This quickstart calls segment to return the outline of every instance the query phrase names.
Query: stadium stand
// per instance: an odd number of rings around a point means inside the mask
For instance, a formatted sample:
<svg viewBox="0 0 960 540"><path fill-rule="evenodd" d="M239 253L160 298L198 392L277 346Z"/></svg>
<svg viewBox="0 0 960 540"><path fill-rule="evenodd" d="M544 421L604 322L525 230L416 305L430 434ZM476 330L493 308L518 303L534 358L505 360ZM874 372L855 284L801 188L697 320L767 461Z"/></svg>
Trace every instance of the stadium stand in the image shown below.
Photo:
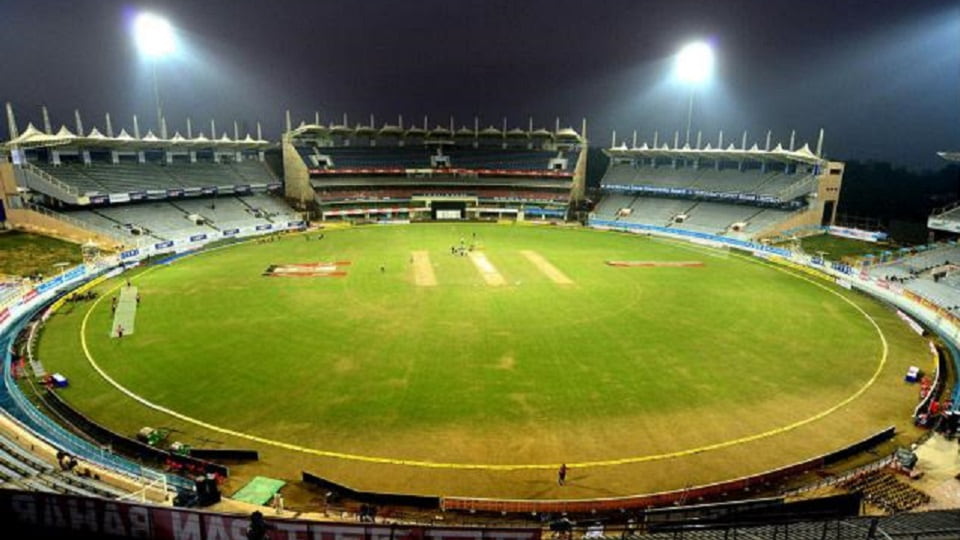
<svg viewBox="0 0 960 540"><path fill-rule="evenodd" d="M193 235L243 227L254 227L275 222L282 223L299 219L297 215L283 203L267 195L260 194L248 196L233 196L198 199L180 199L158 202L119 205L69 212L67 215L97 227L108 228L134 239L145 236L160 240L170 240Z"/></svg>
<svg viewBox="0 0 960 540"><path fill-rule="evenodd" d="M890 540L894 539L925 540L945 540L957 538L960 533L960 510L938 510L918 513L900 513L895 515L826 520L811 520L763 525L739 525L700 527L694 525L684 529L665 532L639 532L613 536L608 533L605 539L668 540L726 540L739 538L750 539L831 540Z"/></svg>
<svg viewBox="0 0 960 540"><path fill-rule="evenodd" d="M123 131L115 138L109 126L106 136L95 128L85 137L78 121L77 136L65 127L55 134L48 128L43 132L30 126L6 145L13 151L13 180L20 189L7 204L22 211L17 216L26 227L32 220L46 224L59 223L65 228L83 232L110 248L137 247L158 242L174 242L179 244L211 241L228 236L245 236L286 229L302 222L300 216L281 200L266 194L282 189L281 181L266 162L264 152L271 144L261 138L241 138L235 125L234 138L208 139L202 135L183 137L176 133L173 137L140 136L135 122L133 137ZM164 249L176 250L176 245L164 244Z"/></svg>
<svg viewBox="0 0 960 540"><path fill-rule="evenodd" d="M875 471L855 477L841 484L845 488L851 491L863 493L865 501L877 506L890 513L897 513L913 509L930 501L930 497L926 494L899 480L892 474L882 471Z"/></svg>
<svg viewBox="0 0 960 540"><path fill-rule="evenodd" d="M906 289L954 313L960 313L960 246L949 243L936 245L891 261L869 267L869 274L875 278L898 283Z"/></svg>
<svg viewBox="0 0 960 540"><path fill-rule="evenodd" d="M956 201L946 206L934 210L928 218L927 223L928 228L935 231L942 231L954 234L960 233L960 201ZM943 159L954 164L960 163L960 152L941 151L937 153Z"/></svg>
<svg viewBox="0 0 960 540"><path fill-rule="evenodd" d="M400 214L411 219L430 218L435 199L442 198L445 205L459 208L461 218L470 215L474 217L518 216L525 212L534 218L564 215L571 200L583 197L584 176L576 171L583 150L582 139L574 130L533 130L532 121L529 130L461 129L438 127L428 130L426 125L405 130L401 126L364 127L350 128L345 125L302 124L295 129L289 127L283 138L286 194L288 198L313 201L319 208L322 219L360 218L371 219L383 214Z"/></svg>
<svg viewBox="0 0 960 540"><path fill-rule="evenodd" d="M698 202L691 208L687 210L687 218L681 222L676 222L672 227L682 229L703 232L720 235L726 232L733 224L747 222L753 216L757 214L762 210L755 207L709 202Z"/></svg>
<svg viewBox="0 0 960 540"><path fill-rule="evenodd" d="M730 147L725 150L707 148L651 148L645 144L639 148L615 147L603 150L611 161L601 181L601 198L593 212L593 219L604 221L621 221L712 235L726 235L747 239L773 235L778 231L800 226L830 224L834 219L843 169L842 164L824 161L805 146L798 150L785 150L779 145L772 150L760 150L755 144L751 149Z"/></svg>
<svg viewBox="0 0 960 540"><path fill-rule="evenodd" d="M166 164L126 162L116 164L98 163L87 165L76 163L56 165L40 162L35 164L48 174L77 189L83 194L103 194L148 191L164 191L174 188L200 188L214 186L256 185L265 187L278 182L276 178L263 163L246 161L235 163L170 163Z"/></svg>

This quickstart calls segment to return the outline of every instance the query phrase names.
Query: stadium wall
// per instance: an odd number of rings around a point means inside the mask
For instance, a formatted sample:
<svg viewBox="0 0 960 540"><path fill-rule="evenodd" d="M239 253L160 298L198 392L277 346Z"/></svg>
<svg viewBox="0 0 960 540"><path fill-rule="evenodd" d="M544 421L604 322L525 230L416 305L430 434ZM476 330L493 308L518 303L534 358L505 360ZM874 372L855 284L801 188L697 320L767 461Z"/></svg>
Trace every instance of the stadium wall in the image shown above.
<svg viewBox="0 0 960 540"><path fill-rule="evenodd" d="M46 215L30 209L8 207L6 211L8 224L12 227L36 233L59 237L80 244L91 241L97 244L103 249L113 251L124 246L119 239L107 236L66 222L51 215Z"/></svg>
<svg viewBox="0 0 960 540"><path fill-rule="evenodd" d="M827 164L827 172L821 175L817 193L818 199L823 206L822 220L820 225L831 226L835 225L835 221L836 217L845 166L844 162L837 162L829 161ZM832 207L832 209L825 208Z"/></svg>
<svg viewBox="0 0 960 540"><path fill-rule="evenodd" d="M306 165L294 146L289 134L284 133L282 140L282 150L284 174L285 197L290 201L300 201L300 209L306 208L308 202L315 201L315 192L310 182L309 171Z"/></svg>
<svg viewBox="0 0 960 540"><path fill-rule="evenodd" d="M442 498L442 509L474 512L517 513L561 513L588 514L596 512L614 512L634 509L666 507L690 500L709 500L757 490L772 490L778 484L804 473L819 469L871 448L893 437L896 429L891 426L844 448L800 462L754 475L721 482L676 490L629 497L570 500L520 500L447 497Z"/></svg>
<svg viewBox="0 0 960 540"><path fill-rule="evenodd" d="M788 230L803 227L809 227L830 226L834 225L838 207L844 169L844 162L825 162L825 171L818 174L816 197L811 199L809 208L794 215L761 233L757 238L767 238L777 236Z"/></svg>
<svg viewBox="0 0 960 540"><path fill-rule="evenodd" d="M5 162L0 157L0 225L4 224L9 218L7 211L12 207L19 206L19 196L12 166L9 162Z"/></svg>
<svg viewBox="0 0 960 540"><path fill-rule="evenodd" d="M82 497L0 489L0 515L5 515L4 529L24 533L13 537L34 538L42 532L42 537L99 538L111 537L167 540L245 538L251 519L244 515L217 513ZM317 539L364 539L379 540L402 539L443 540L541 540L541 528L481 528L422 526L401 524L363 524L309 521L302 519L279 519L271 517L268 522L274 530L264 537L296 540Z"/></svg>
<svg viewBox="0 0 960 540"><path fill-rule="evenodd" d="M573 180L571 190L570 198L572 202L578 202L584 200L586 189L586 178L588 155L588 143L585 139L580 148L579 156L573 174Z"/></svg>

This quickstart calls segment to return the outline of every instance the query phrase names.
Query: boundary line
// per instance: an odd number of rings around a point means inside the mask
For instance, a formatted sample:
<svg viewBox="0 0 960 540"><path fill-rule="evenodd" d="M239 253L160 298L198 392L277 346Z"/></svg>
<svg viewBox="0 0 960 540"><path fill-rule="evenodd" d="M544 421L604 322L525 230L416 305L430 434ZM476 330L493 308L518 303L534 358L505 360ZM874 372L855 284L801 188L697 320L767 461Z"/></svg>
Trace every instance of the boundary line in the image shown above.
<svg viewBox="0 0 960 540"><path fill-rule="evenodd" d="M508 471L529 470L554 470L559 464L551 463L505 464L464 463L398 459L309 448L234 430L203 421L154 403L129 390L111 377L98 365L90 352L86 337L86 330L89 316L103 298L123 286L122 282L105 294L98 297L85 314L80 329L82 349L90 365L102 378L121 392L146 407L200 427L222 434L244 439L266 445L321 457L368 463L436 469ZM870 322L879 335L882 345L882 353L876 369L868 381L851 395L825 410L787 425L751 435L692 448L665 453L615 459L568 463L568 467L580 469L606 467L651 462L684 457L752 442L788 432L817 421L848 405L860 397L876 382L887 363L889 348L885 335L875 320L858 305L844 295L820 283L774 263L759 261L740 254L733 254L738 257L767 266L808 282L838 297L850 305ZM155 266L138 275L144 276L161 266Z"/></svg>

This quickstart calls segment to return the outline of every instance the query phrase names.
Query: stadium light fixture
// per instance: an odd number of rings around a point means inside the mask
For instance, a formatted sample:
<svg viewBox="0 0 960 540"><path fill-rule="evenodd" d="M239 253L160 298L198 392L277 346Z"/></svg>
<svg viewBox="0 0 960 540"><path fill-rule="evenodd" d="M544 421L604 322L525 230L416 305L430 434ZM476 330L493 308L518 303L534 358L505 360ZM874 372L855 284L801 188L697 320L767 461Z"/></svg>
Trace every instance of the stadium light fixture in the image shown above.
<svg viewBox="0 0 960 540"><path fill-rule="evenodd" d="M694 42L683 47L677 55L675 66L676 75L679 80L689 85L690 89L689 94L686 128L686 145L689 146L692 121L693 104L696 87L709 79L713 71L714 61L713 49L706 42Z"/></svg>
<svg viewBox="0 0 960 540"><path fill-rule="evenodd" d="M709 78L713 71L714 59L713 49L707 44L703 42L696 42L687 45L681 49L676 58L676 72L679 79L684 82L696 84L701 83Z"/></svg>
<svg viewBox="0 0 960 540"><path fill-rule="evenodd" d="M135 18L133 27L135 40L140 52L151 59L165 56L173 52L177 46L173 30L170 24L166 19L151 13L142 13Z"/></svg>
<svg viewBox="0 0 960 540"><path fill-rule="evenodd" d="M138 15L133 21L133 32L136 45L141 54L151 62L157 121L156 125L157 135L163 138L162 127L163 119L157 72L157 64L158 60L173 53L176 48L176 41L174 31L168 20L164 18L151 13L146 12Z"/></svg>

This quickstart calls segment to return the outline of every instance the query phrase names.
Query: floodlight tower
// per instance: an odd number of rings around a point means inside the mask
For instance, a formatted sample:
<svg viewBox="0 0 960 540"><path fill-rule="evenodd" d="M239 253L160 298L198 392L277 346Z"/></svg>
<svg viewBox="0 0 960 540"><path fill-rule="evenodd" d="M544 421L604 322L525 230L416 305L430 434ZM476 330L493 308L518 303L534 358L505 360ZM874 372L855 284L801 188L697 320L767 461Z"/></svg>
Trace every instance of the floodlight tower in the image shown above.
<svg viewBox="0 0 960 540"><path fill-rule="evenodd" d="M157 62L174 51L176 47L176 42L173 30L169 22L165 19L154 14L145 12L137 16L133 24L133 28L136 45L141 54L149 60L151 64L157 119L157 135L162 137L161 130L163 116L159 90L157 71Z"/></svg>
<svg viewBox="0 0 960 540"><path fill-rule="evenodd" d="M685 137L686 145L689 146L692 121L693 104L696 87L708 80L712 73L714 62L714 56L712 48L706 42L694 42L683 47L677 55L675 68L677 79L689 86L689 95Z"/></svg>

